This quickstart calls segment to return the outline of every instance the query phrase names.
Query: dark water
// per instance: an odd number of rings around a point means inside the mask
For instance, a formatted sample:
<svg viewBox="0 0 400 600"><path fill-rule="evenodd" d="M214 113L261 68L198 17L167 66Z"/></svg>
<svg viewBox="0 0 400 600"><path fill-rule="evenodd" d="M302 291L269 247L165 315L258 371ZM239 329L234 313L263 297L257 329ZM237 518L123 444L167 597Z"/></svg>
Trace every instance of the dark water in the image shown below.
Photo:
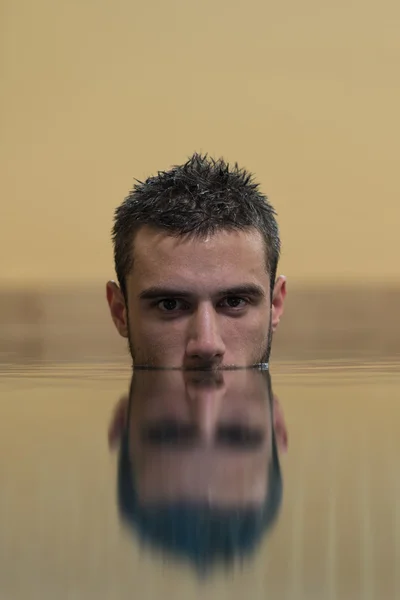
<svg viewBox="0 0 400 600"><path fill-rule="evenodd" d="M398 364L336 365L329 363L291 365L276 363L271 368L271 388L266 374L226 373L222 381L183 380L182 375L142 375L132 393L129 417L124 425L124 403L117 404L129 391L130 375L128 368L102 364L14 366L3 366L0 381L1 434L0 439L0 600L141 598L224 598L344 599L400 599L400 377ZM274 431L277 410L281 418Z"/></svg>

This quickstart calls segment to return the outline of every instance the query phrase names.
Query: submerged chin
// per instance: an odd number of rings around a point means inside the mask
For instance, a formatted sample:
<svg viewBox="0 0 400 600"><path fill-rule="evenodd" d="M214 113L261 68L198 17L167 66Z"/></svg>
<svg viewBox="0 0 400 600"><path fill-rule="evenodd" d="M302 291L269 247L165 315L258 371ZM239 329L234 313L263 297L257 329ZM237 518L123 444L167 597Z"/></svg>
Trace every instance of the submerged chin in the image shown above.
<svg viewBox="0 0 400 600"><path fill-rule="evenodd" d="M268 367L268 361L266 356L251 360L241 359L226 361L208 362L202 361L179 361L157 360L152 357L144 358L133 360L133 365L136 370L168 370L199 371L210 372L224 370L229 370L253 368L264 368Z"/></svg>

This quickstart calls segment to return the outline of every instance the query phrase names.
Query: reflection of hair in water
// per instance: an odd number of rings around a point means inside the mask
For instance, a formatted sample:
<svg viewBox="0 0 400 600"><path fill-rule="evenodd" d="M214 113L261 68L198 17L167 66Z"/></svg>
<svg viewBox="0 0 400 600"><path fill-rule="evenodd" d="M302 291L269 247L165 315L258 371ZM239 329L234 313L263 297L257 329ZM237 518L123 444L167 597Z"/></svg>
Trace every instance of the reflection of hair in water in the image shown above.
<svg viewBox="0 0 400 600"><path fill-rule="evenodd" d="M125 522L136 530L142 542L148 543L153 547L173 555L188 559L199 570L207 570L213 563L221 562L227 565L233 562L235 558L242 558L252 553L263 536L276 520L282 500L282 479L274 432L272 434L272 457L269 465L268 492L264 503L258 507L230 509L217 508L201 503L187 502L148 506L141 504L137 496L134 476L128 450L128 436L124 435L120 452L118 482L118 497L120 513Z"/></svg>

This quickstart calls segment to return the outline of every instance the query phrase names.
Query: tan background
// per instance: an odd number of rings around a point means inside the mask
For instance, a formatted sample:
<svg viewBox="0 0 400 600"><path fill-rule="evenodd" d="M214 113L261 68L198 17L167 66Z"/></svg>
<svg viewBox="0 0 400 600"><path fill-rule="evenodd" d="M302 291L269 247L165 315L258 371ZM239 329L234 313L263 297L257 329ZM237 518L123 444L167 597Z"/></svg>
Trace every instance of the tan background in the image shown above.
<svg viewBox="0 0 400 600"><path fill-rule="evenodd" d="M134 177L141 178L182 161L195 150L223 156L253 170L279 212L284 248L281 270L295 281L398 280L400 208L399 196L400 116L400 6L396 0L322 2L315 0L276 2L226 0L133 2L126 0L100 1L3 0L1 4L1 180L0 270L2 283L102 281L113 274L110 238L113 210L131 188Z"/></svg>

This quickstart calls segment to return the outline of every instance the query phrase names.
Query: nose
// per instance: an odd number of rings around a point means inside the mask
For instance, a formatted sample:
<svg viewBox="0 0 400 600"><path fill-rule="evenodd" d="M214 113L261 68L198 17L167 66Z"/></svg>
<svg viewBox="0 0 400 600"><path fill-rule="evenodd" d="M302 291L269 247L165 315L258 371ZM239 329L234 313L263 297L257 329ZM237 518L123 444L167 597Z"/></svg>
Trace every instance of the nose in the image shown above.
<svg viewBox="0 0 400 600"><path fill-rule="evenodd" d="M186 362L188 367L217 366L221 363L226 350L219 329L218 316L213 306L208 304L203 304L198 307L191 319L189 326L186 348Z"/></svg>
<svg viewBox="0 0 400 600"><path fill-rule="evenodd" d="M222 406L223 398L225 394L225 385L222 390L213 388L192 390L189 387L188 391L189 409L193 420L200 433L202 440L208 445L214 441L216 427L217 427Z"/></svg>

